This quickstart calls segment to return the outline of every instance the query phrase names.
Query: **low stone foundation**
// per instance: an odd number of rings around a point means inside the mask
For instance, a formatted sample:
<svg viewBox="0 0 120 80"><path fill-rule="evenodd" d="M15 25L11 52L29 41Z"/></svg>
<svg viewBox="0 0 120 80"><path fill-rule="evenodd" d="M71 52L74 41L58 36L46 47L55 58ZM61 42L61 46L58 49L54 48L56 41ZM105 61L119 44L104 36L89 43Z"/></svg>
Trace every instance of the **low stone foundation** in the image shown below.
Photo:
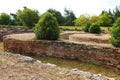
<svg viewBox="0 0 120 80"><path fill-rule="evenodd" d="M85 33L87 34L73 34L69 36L69 40L71 41L78 42L84 42L82 41L87 42L100 43L104 44L108 44L109 42L110 35L106 34L89 34Z"/></svg>
<svg viewBox="0 0 120 80"><path fill-rule="evenodd" d="M11 34L22 33L28 33L26 32L30 33L34 31L32 29L24 28L18 28L6 27L1 27L0 25L0 41L3 41L3 36Z"/></svg>
<svg viewBox="0 0 120 80"><path fill-rule="evenodd" d="M118 49L111 46L99 45L90 44L84 43L76 43L61 41L55 41L39 40L23 40L16 38L16 39L11 37L8 35L9 36L5 36L3 41L4 43L4 47L6 51L15 52L13 53L18 53L26 55L35 56L50 56L64 58L72 59L76 59L80 61L92 63L98 65L100 65L108 67L116 70L120 70L120 53ZM21 38L24 38L24 34L23 37Z"/></svg>

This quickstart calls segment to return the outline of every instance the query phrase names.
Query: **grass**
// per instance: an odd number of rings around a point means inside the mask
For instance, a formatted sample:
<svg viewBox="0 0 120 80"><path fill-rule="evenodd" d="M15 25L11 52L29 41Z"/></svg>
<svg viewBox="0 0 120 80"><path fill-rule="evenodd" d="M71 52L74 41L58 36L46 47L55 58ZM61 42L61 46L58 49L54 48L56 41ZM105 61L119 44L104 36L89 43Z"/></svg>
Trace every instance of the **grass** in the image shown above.
<svg viewBox="0 0 120 80"><path fill-rule="evenodd" d="M77 31L81 31L82 30L84 26L60 26L58 27L62 30L66 30ZM7 28L9 27L16 28L27 28L24 26L14 26L4 25L0 25L1 26L3 26ZM101 26L101 29L107 31L108 31L108 27Z"/></svg>
<svg viewBox="0 0 120 80"><path fill-rule="evenodd" d="M77 68L84 71L88 71L96 74L101 74L105 76L112 77L113 79L113 77L117 79L115 80L120 80L120 72L115 72L114 70L101 66L94 65L89 63L85 63L75 60L64 59L51 57L33 57L36 59L40 60L44 63L52 63L58 65L60 67L70 69Z"/></svg>
<svg viewBox="0 0 120 80"><path fill-rule="evenodd" d="M0 42L0 50L3 51L4 51L3 42Z"/></svg>
<svg viewBox="0 0 120 80"><path fill-rule="evenodd" d="M0 29L2 27L7 28L11 27L12 28L25 28L25 26L19 26L7 25L0 25Z"/></svg>
<svg viewBox="0 0 120 80"><path fill-rule="evenodd" d="M65 30L69 30L73 31L77 30L78 31L82 30L82 27L80 26L59 26L60 29Z"/></svg>
<svg viewBox="0 0 120 80"><path fill-rule="evenodd" d="M83 29L83 26L60 26L59 25L60 29L65 30L73 30L71 31L78 30L79 31ZM108 31L108 27L101 26L101 30L103 30Z"/></svg>
<svg viewBox="0 0 120 80"><path fill-rule="evenodd" d="M108 31L108 27L101 26L101 29L107 31ZM110 28L111 30L111 27Z"/></svg>

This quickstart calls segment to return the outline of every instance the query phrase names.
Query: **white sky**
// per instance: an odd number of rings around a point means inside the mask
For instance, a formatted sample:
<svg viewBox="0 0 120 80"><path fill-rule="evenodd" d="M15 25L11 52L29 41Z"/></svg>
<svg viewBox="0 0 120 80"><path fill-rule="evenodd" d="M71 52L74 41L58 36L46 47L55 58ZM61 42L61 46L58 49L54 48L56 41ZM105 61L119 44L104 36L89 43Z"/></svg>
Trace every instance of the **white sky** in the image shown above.
<svg viewBox="0 0 120 80"><path fill-rule="evenodd" d="M67 7L65 8L70 8L73 12L74 10L74 12L77 17L81 15L79 14L83 14L87 13L91 15L96 15L100 14L102 10L106 10L113 9L117 6L115 5L120 5L120 0L0 0L0 13L4 12L7 13L16 13L18 9L23 9L23 6L25 6L29 8L36 9L38 10L40 14L41 14L50 8L51 8L55 9L59 11L63 14L64 14L64 8Z"/></svg>

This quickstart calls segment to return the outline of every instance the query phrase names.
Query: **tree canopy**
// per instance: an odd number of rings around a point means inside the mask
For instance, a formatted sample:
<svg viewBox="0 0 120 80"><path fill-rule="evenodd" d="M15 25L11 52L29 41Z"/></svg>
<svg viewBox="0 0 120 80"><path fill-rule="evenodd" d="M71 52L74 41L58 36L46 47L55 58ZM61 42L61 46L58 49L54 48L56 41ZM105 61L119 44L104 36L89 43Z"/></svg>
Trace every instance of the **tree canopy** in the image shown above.
<svg viewBox="0 0 120 80"><path fill-rule="evenodd" d="M51 8L46 11L49 12L54 16L55 16L58 22L58 25L63 25L64 21L64 19L61 13L58 11L54 9Z"/></svg>
<svg viewBox="0 0 120 80"><path fill-rule="evenodd" d="M75 25L78 26L85 26L88 22L89 24L89 20L88 16L84 15L80 15L80 17L78 17L75 21Z"/></svg>
<svg viewBox="0 0 120 80"><path fill-rule="evenodd" d="M99 22L101 26L108 26L106 27L111 26L112 18L111 20L111 16L107 13L109 12L106 12L102 13L99 17Z"/></svg>
<svg viewBox="0 0 120 80"><path fill-rule="evenodd" d="M18 10L18 12L17 16L20 21L23 25L28 27L31 28L38 22L39 16L39 12L37 10L33 10L29 8L25 7L24 8L23 10Z"/></svg>
<svg viewBox="0 0 120 80"><path fill-rule="evenodd" d="M64 9L65 13L65 17L64 15L65 20L64 21L64 25L69 26L73 26L74 25L74 21L76 18L76 17L72 10L64 8L66 9Z"/></svg>
<svg viewBox="0 0 120 80"><path fill-rule="evenodd" d="M11 19L9 15L5 13L1 13L0 18L0 24L3 25L9 25L11 23Z"/></svg>

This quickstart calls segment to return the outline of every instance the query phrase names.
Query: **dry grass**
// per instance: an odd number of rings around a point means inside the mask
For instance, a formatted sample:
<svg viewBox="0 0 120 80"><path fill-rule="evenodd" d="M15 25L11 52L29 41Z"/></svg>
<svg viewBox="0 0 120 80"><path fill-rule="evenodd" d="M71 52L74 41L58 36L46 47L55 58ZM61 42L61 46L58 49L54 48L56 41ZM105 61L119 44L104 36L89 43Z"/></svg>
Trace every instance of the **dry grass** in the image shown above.
<svg viewBox="0 0 120 80"><path fill-rule="evenodd" d="M120 80L120 72L116 72L113 70L102 66L92 65L94 64L85 63L75 60L64 59L49 57L35 57L35 58L40 60L45 63L52 63L57 65L63 68L71 69L76 68L77 68L84 71L88 71L92 73L99 74L101 74L105 76L112 77L116 78L116 80Z"/></svg>
<svg viewBox="0 0 120 80"><path fill-rule="evenodd" d="M6 56L0 55L0 80L85 80L85 79L80 77L80 76L75 75L67 76L67 74L61 74L62 71L65 71L65 73L69 71L67 69L63 69L58 67L51 67L46 65L42 63L32 62L22 62L14 56Z"/></svg>
<svg viewBox="0 0 120 80"><path fill-rule="evenodd" d="M4 51L3 42L0 42L0 50L3 51Z"/></svg>

